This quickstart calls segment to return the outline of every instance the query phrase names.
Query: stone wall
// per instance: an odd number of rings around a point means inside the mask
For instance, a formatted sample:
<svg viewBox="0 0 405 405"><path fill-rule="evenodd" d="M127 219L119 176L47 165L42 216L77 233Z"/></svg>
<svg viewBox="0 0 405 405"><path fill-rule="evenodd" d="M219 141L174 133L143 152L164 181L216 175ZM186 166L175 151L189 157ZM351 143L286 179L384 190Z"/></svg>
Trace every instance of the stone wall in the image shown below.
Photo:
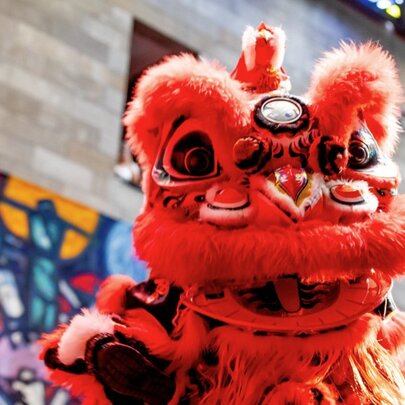
<svg viewBox="0 0 405 405"><path fill-rule="evenodd" d="M325 2L313 0L266 1L261 0L0 0L0 169L53 190L116 217L131 219L136 215L142 202L141 193L123 184L113 176L112 168L116 160L121 132L120 121L126 94L128 61L133 19L137 19L209 57L218 59L231 69L239 54L241 34L247 24L255 25L262 20L278 25L282 24L288 35L286 67L297 93L305 91L309 78L313 61L325 50L337 45L341 39L365 40L369 38L379 39L395 56L401 69L401 76L405 80L405 49L403 41L336 0Z"/></svg>

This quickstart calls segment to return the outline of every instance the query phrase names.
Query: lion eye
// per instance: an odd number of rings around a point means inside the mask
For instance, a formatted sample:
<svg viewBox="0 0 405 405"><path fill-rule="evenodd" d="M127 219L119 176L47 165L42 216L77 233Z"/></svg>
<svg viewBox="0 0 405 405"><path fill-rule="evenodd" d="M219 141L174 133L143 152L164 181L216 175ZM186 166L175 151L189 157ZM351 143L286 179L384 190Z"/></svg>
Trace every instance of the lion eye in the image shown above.
<svg viewBox="0 0 405 405"><path fill-rule="evenodd" d="M377 164L379 159L378 148L373 138L369 131L365 129L361 129L361 130L354 132L352 136L352 139L349 145L349 159L348 166L352 169L366 169Z"/></svg>
<svg viewBox="0 0 405 405"><path fill-rule="evenodd" d="M370 151L368 146L360 141L353 141L349 147L349 152L350 156L349 161L349 165L353 168L361 168L366 167L370 159Z"/></svg>
<svg viewBox="0 0 405 405"><path fill-rule="evenodd" d="M205 175L209 173L212 169L212 150L204 147L195 147L189 150L188 150L184 157L184 168L188 174L193 175Z"/></svg>
<svg viewBox="0 0 405 405"><path fill-rule="evenodd" d="M191 132L183 137L174 147L170 161L173 168L179 173L183 175L196 176L206 176L211 174L215 169L214 151L210 140L207 135L201 132Z"/></svg>

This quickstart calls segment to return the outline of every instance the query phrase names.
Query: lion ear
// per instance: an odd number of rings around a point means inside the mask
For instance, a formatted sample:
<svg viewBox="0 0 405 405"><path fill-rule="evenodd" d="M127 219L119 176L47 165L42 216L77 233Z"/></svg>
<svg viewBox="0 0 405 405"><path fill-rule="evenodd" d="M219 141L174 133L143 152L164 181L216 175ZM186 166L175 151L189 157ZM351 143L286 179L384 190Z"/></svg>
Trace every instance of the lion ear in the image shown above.
<svg viewBox="0 0 405 405"><path fill-rule="evenodd" d="M395 63L392 57L377 44L369 42L361 45L343 43L340 48L326 54L315 66L308 95L311 102L312 115L318 119L320 129L323 133L338 136L346 146L352 132L358 128L360 115L365 121L383 151L389 155L393 153L397 141L399 129L398 120L401 114L400 104L403 100L403 93Z"/></svg>
<svg viewBox="0 0 405 405"><path fill-rule="evenodd" d="M193 55L184 54L177 56L166 57L163 62L148 69L136 86L133 99L128 105L123 121L126 128L126 137L132 151L137 155L144 170L149 170L153 164L165 134L168 122L171 126L181 117L212 117L212 122L226 123L228 127L237 129L247 125L250 118L250 113L247 94L243 90L240 82L232 79L227 71L217 63L196 59Z"/></svg>

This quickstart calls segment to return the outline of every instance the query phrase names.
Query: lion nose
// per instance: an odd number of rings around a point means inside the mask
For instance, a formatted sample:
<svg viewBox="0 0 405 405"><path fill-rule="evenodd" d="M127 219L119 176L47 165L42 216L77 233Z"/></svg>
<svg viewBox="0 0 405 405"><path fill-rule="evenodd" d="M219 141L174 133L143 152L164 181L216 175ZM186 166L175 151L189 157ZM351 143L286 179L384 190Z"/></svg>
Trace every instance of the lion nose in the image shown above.
<svg viewBox="0 0 405 405"><path fill-rule="evenodd" d="M305 170L301 168L295 168L290 165L286 165L274 171L274 183L278 190L286 194L297 204L298 201L302 193L306 188L309 182L307 174Z"/></svg>
<svg viewBox="0 0 405 405"><path fill-rule="evenodd" d="M242 207L246 206L249 202L248 194L242 190L231 186L227 187L223 187L216 190L211 195L207 195L207 200L211 207L214 208L226 209L230 210L235 209L239 209Z"/></svg>

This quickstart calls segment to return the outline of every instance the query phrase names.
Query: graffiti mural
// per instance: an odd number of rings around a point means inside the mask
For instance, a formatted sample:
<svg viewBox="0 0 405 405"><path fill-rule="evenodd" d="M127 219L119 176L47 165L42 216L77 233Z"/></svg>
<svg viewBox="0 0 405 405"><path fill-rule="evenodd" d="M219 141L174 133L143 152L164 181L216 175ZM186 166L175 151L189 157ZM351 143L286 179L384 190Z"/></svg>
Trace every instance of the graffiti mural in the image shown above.
<svg viewBox="0 0 405 405"><path fill-rule="evenodd" d="M73 405L80 403L79 399L73 399L64 391L55 389L47 383L44 368L37 358L39 351L36 341L42 333L51 331L60 323L68 320L83 307L91 307L94 301L95 293L103 279L111 274L127 274L139 282L147 278L147 271L143 263L135 258L132 247L131 225L102 215L91 209L17 178L0 173L0 384L0 405L18 404L37 405Z"/></svg>

